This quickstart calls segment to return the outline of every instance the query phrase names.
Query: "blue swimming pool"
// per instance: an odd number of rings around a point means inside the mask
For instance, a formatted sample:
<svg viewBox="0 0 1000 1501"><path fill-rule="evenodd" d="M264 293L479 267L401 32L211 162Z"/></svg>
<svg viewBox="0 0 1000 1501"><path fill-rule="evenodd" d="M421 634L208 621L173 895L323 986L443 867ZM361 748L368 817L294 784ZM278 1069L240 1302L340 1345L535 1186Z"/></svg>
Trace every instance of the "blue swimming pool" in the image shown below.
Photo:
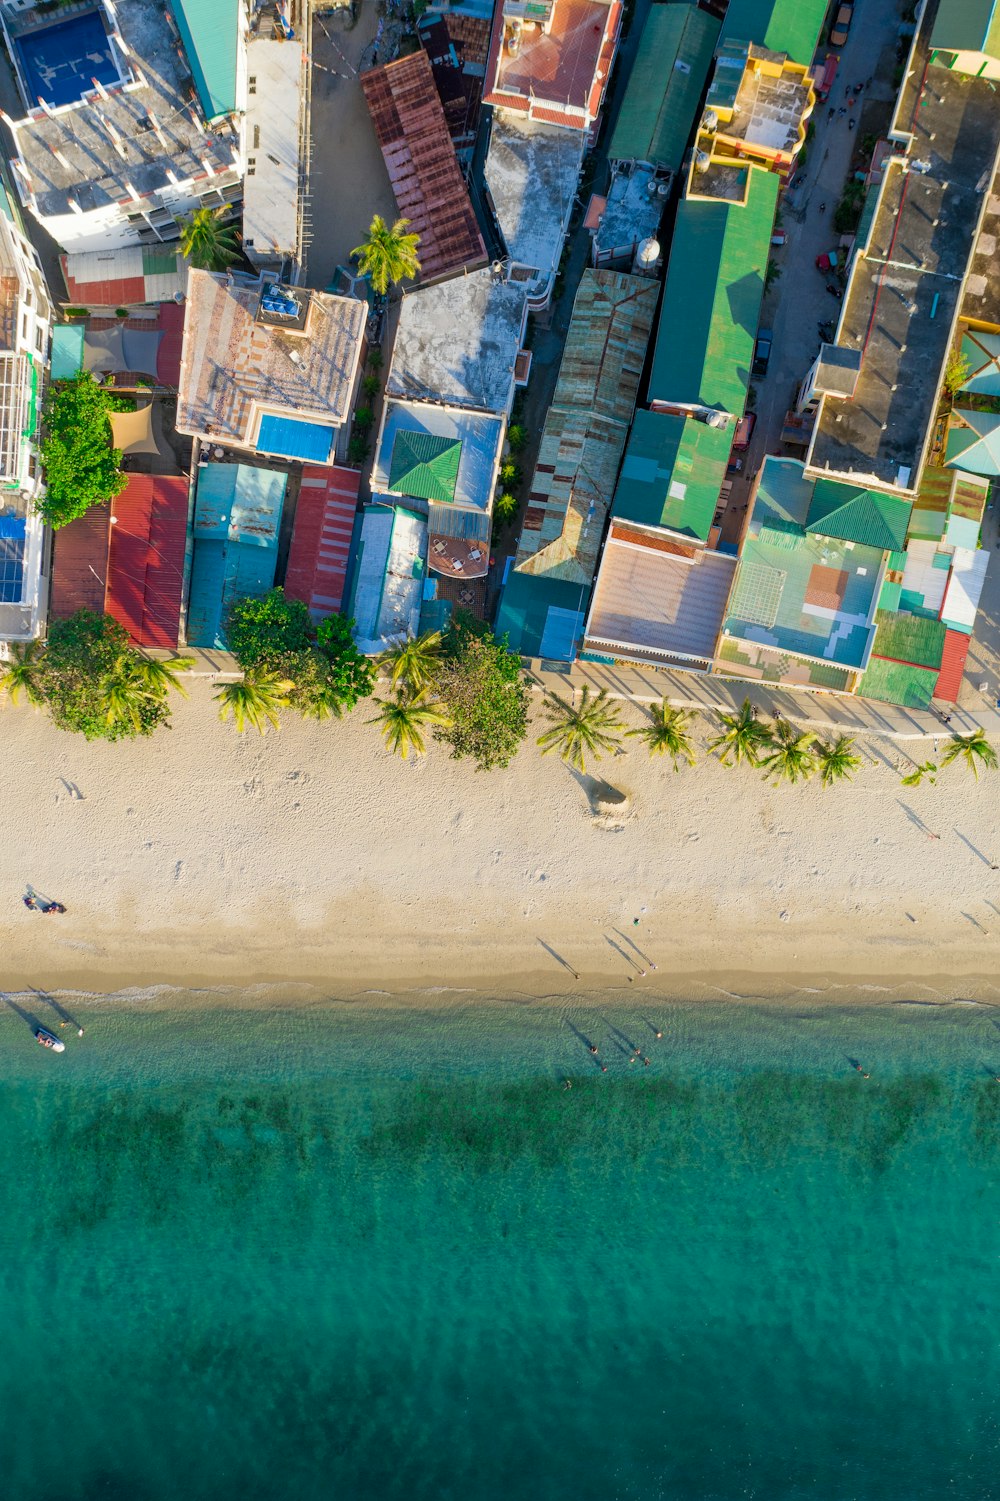
<svg viewBox="0 0 1000 1501"><path fill-rule="evenodd" d="M76 102L92 87L94 78L106 86L118 84L122 78L99 12L93 11L78 15L16 38L14 42L21 71L32 107L43 101L54 108Z"/></svg>

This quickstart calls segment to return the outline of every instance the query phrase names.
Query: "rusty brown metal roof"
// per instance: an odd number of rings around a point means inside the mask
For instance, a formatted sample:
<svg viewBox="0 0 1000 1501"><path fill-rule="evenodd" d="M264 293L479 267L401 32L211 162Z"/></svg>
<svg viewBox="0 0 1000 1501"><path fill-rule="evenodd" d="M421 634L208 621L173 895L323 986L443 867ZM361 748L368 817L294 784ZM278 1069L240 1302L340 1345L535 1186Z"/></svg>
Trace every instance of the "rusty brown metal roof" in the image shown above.
<svg viewBox="0 0 1000 1501"><path fill-rule="evenodd" d="M422 51L365 73L360 79L400 213L410 221L411 230L420 236L418 248L422 280L430 281L485 264L487 257L436 87L427 53Z"/></svg>
<svg viewBox="0 0 1000 1501"><path fill-rule="evenodd" d="M58 619L67 618L83 607L99 613L104 613L110 541L110 507L107 502L92 507L80 517L57 530L54 536L51 582L50 615Z"/></svg>

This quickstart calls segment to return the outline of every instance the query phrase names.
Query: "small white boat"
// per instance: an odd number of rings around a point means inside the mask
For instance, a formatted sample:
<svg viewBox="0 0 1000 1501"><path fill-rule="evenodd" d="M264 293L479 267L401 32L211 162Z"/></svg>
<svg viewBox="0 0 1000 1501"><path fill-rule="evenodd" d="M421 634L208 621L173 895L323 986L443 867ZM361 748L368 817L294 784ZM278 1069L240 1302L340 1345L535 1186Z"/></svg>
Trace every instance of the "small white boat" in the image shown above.
<svg viewBox="0 0 1000 1501"><path fill-rule="evenodd" d="M65 1051L65 1044L55 1035L40 1025L35 1031L35 1040L43 1047L59 1053Z"/></svg>

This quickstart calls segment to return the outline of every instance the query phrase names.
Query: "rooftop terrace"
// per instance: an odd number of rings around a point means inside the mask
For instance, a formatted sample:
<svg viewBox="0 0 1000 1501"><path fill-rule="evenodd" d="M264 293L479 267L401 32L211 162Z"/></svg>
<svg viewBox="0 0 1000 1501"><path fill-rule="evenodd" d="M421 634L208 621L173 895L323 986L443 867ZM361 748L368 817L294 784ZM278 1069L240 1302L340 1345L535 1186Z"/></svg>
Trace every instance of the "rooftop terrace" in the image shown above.
<svg viewBox="0 0 1000 1501"><path fill-rule="evenodd" d="M278 298L265 297L270 280L192 270L189 277L177 417L178 430L252 448L266 414L297 416L336 427L346 420L356 377L366 317L366 305L357 300L297 289L280 289ZM286 292L296 316L267 312L267 303L283 304Z"/></svg>
<svg viewBox="0 0 1000 1501"><path fill-rule="evenodd" d="M913 132L909 159L894 157L888 163L866 249L854 262L838 334L838 344L863 351L860 374L853 400L822 397L807 461L810 469L866 479L885 487L915 488L936 412L941 379L969 260L986 200L983 189L995 177L1000 137L1000 117L994 84L930 65L921 89L903 89L895 127ZM913 70L921 77L926 61L926 46L917 43Z"/></svg>
<svg viewBox="0 0 1000 1501"><path fill-rule="evenodd" d="M513 401L515 363L527 317L524 286L495 279L487 268L403 295L386 389L389 395L471 407L491 412L508 413Z"/></svg>
<svg viewBox="0 0 1000 1501"><path fill-rule="evenodd" d="M243 236L250 259L294 257L299 249L300 129L305 63L303 47L297 41L261 39L252 40L248 49L248 69L252 84L248 95L246 119L247 171L244 186Z"/></svg>
<svg viewBox="0 0 1000 1501"><path fill-rule="evenodd" d="M586 141L581 135L550 125L494 116L484 174L504 240L515 269L514 278L529 281L529 295L546 294L555 276L571 214ZM533 274L527 278L518 268L530 270Z"/></svg>
<svg viewBox="0 0 1000 1501"><path fill-rule="evenodd" d="M782 651L812 657L854 670L866 666L874 635L874 616L883 575L884 549L804 530L815 504L812 482L805 480L801 463L768 457L761 471L759 487L724 625L725 634Z"/></svg>
<svg viewBox="0 0 1000 1501"><path fill-rule="evenodd" d="M90 92L84 101L49 113L41 111L12 125L19 192L42 218L54 218L148 197L181 181L217 176L219 189L239 183L237 138L228 125L210 131L193 96L187 60L168 24L165 9L142 0L116 0L115 13L138 87L113 86Z"/></svg>
<svg viewBox="0 0 1000 1501"><path fill-rule="evenodd" d="M610 71L622 10L621 0L554 0L550 22L545 29L539 23L504 20L503 3L498 3L487 69L486 103L531 112L534 118L547 118L564 125L586 128L597 115ZM569 112L562 115L560 105Z"/></svg>

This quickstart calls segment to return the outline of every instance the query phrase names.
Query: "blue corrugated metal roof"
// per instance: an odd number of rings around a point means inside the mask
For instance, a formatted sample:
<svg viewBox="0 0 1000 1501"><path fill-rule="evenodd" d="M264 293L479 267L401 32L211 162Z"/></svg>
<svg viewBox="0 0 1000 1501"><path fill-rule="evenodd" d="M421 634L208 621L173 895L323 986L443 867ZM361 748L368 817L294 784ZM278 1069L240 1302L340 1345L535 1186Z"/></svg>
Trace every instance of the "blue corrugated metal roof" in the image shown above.
<svg viewBox="0 0 1000 1501"><path fill-rule="evenodd" d="M265 415L261 420L256 446L259 451L314 463L325 463L329 457L336 430L328 425L308 422L290 418Z"/></svg>
<svg viewBox="0 0 1000 1501"><path fill-rule="evenodd" d="M239 0L169 0L184 46L202 107L209 122L234 112L236 108L236 86Z"/></svg>
<svg viewBox="0 0 1000 1501"><path fill-rule="evenodd" d="M194 531L196 538L228 539L267 548L276 548L287 481L287 475L246 465L208 464L199 467L197 483Z"/></svg>

